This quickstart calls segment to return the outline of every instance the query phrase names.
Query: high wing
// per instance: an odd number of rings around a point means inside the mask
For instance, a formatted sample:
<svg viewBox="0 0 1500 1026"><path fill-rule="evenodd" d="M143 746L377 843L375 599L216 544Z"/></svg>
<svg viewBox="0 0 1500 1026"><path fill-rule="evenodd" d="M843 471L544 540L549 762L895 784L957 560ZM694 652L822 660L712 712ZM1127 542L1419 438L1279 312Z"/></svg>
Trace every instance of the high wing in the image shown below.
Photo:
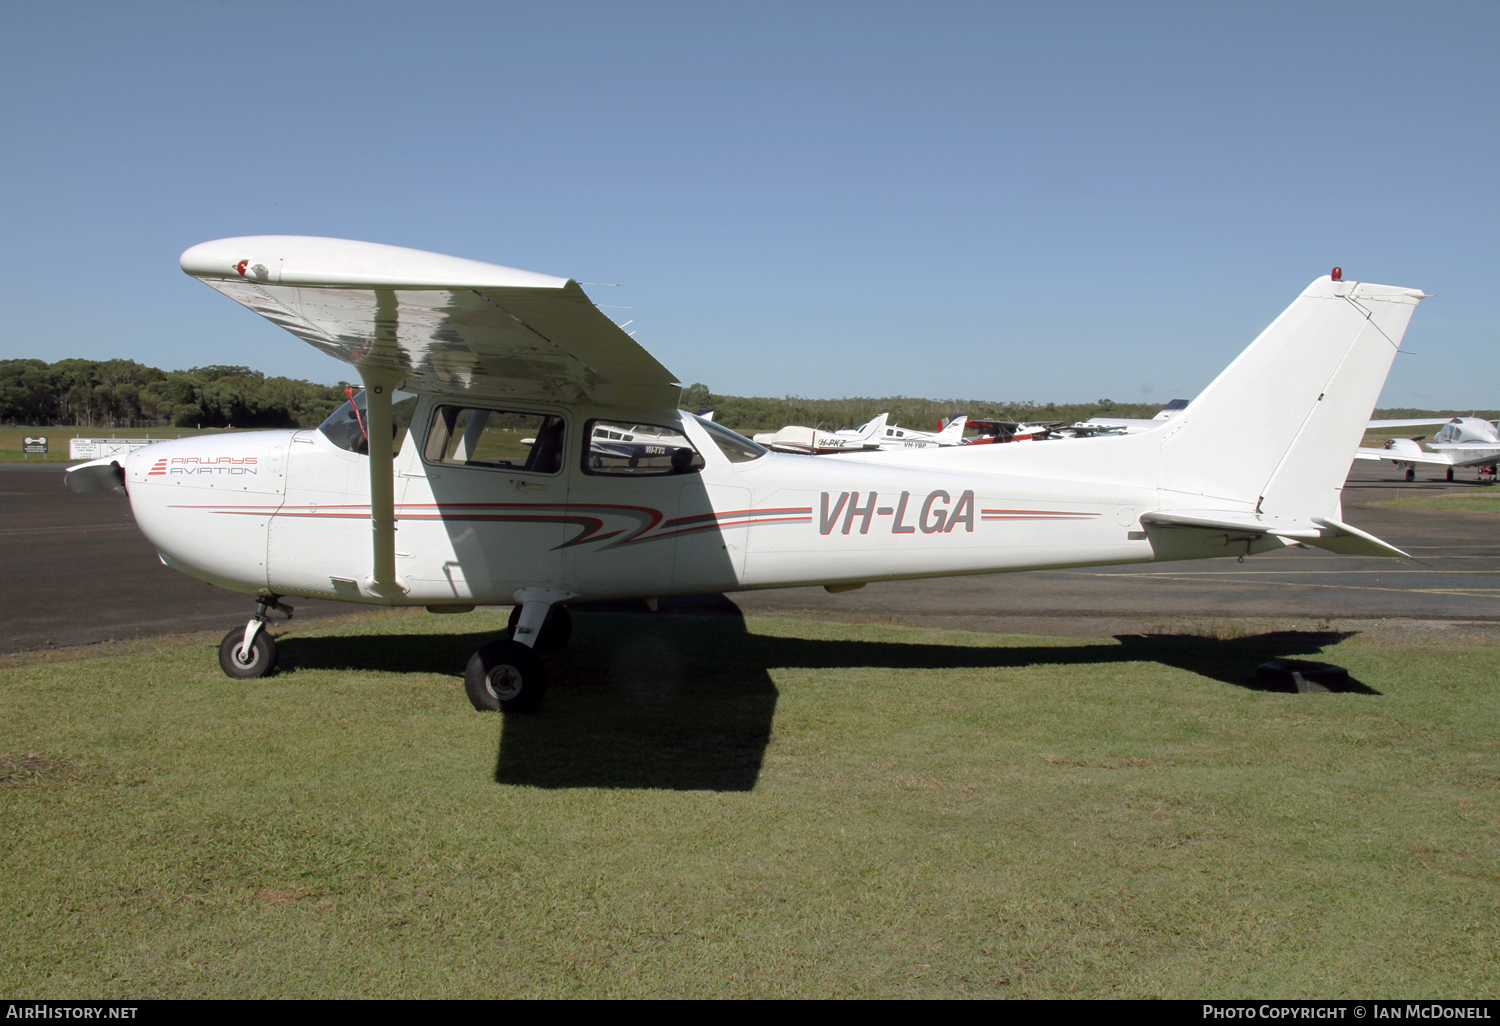
<svg viewBox="0 0 1500 1026"><path fill-rule="evenodd" d="M1429 443L1429 447L1439 456L1444 457L1444 461L1458 467L1465 467L1493 463L1500 459L1500 447L1471 442L1457 443Z"/></svg>
<svg viewBox="0 0 1500 1026"><path fill-rule="evenodd" d="M1402 463L1418 463L1451 466L1455 466L1455 460L1446 454L1427 452L1416 440L1403 438L1392 439L1384 448L1360 447L1356 452L1356 459L1369 460L1381 460Z"/></svg>
<svg viewBox="0 0 1500 1026"><path fill-rule="evenodd" d="M1367 427L1372 430L1376 429L1423 426L1448 423L1456 420L1459 418L1444 416L1423 418L1401 419L1369 420Z"/></svg>
<svg viewBox="0 0 1500 1026"><path fill-rule="evenodd" d="M675 411L681 388L674 376L593 304L575 280L400 247L337 239L291 236L256 236L204 242L181 254L181 269L330 355L358 367L400 373L408 390L573 401L586 396L598 404Z"/></svg>

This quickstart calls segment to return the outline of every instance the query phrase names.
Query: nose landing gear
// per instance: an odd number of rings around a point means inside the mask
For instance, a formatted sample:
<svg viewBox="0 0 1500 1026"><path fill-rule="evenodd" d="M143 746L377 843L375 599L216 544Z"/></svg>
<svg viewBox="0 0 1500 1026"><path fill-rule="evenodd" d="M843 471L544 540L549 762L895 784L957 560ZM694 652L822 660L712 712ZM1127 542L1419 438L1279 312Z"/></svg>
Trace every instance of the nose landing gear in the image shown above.
<svg viewBox="0 0 1500 1026"><path fill-rule="evenodd" d="M269 618L268 613L272 611L283 614L282 619L291 620L294 610L279 602L275 596L260 597L257 602L256 613L244 628L234 628L224 637L219 647L219 659L222 671L228 676L237 679L248 679L268 676L276 668L278 653L274 639L262 629Z"/></svg>

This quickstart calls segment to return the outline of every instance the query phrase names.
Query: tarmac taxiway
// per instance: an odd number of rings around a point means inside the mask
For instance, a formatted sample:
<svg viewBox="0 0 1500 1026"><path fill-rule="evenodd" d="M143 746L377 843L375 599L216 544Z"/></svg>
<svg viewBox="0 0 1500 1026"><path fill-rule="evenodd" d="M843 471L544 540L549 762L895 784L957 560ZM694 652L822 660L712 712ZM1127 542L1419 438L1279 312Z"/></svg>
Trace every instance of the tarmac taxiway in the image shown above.
<svg viewBox="0 0 1500 1026"><path fill-rule="evenodd" d="M1198 561L873 583L858 591L831 595L819 588L747 592L730 597L746 613L821 617L1009 633L1095 637L1172 628L1194 620L1360 622L1363 633L1396 632L1408 641L1430 636L1447 641L1500 640L1500 517L1488 514L1413 510L1368 505L1397 495L1432 494L1475 487L1470 470L1452 484L1429 474L1407 484L1393 467L1360 465L1351 473L1344 496L1346 520L1412 554L1412 560L1336 556L1316 549L1290 549L1247 558ZM131 519L128 501L118 494L76 495L63 488L61 465L0 464L0 560L10 585L0 596L0 652L119 642L157 635L227 629L249 618L251 598L191 579L164 566ZM293 598L298 623L359 611L347 604Z"/></svg>

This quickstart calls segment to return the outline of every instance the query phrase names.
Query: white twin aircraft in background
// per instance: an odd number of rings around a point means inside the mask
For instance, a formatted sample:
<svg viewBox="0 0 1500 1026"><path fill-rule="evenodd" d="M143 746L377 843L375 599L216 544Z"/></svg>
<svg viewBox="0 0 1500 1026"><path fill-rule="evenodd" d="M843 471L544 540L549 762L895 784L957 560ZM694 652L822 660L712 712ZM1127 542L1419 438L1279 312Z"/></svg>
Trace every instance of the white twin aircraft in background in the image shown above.
<svg viewBox="0 0 1500 1026"><path fill-rule="evenodd" d="M1075 428L1097 427L1118 429L1123 433L1135 433L1155 429L1163 421L1169 420L1188 407L1191 401L1184 399L1173 399L1150 419L1094 417L1074 425Z"/></svg>
<svg viewBox="0 0 1500 1026"><path fill-rule="evenodd" d="M1407 482L1415 480L1417 464L1441 466L1446 468L1446 480L1453 481L1455 468L1474 467L1493 476L1500 458L1500 427L1494 422L1475 417L1454 417L1450 419L1443 418L1380 420L1369 421L1368 428L1377 429L1442 425L1425 451L1417 438L1391 438L1383 448L1358 448L1357 459L1387 461L1404 470Z"/></svg>
<svg viewBox="0 0 1500 1026"><path fill-rule="evenodd" d="M125 489L138 523L166 564L195 577L258 597L256 616L223 639L219 661L231 677L258 677L274 669L277 649L263 624L289 595L460 612L481 605L515 605L513 630L473 653L465 686L476 708L518 711L535 708L546 686L546 668L534 651L566 643L568 602L816 585L838 591L873 581L1255 554L1298 543L1361 556L1405 554L1343 522L1339 493L1421 291L1321 277L1315 281L1183 411L1147 431L1085 440L861 452L817 458L776 452L679 408L679 381L597 308L574 280L368 242L300 237L250 237L203 243L182 254L183 270L357 371L366 388L315 430L238 432L174 440L70 469L73 490Z"/></svg>

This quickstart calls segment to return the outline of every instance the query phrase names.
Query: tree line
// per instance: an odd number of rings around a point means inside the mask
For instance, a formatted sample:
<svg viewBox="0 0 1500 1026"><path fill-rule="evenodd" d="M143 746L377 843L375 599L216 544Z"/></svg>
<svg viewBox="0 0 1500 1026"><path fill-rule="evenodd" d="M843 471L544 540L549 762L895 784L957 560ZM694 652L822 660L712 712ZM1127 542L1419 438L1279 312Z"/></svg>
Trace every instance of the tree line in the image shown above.
<svg viewBox="0 0 1500 1026"><path fill-rule="evenodd" d="M67 359L49 363L36 359L0 359L0 422L18 425L69 425L120 428L151 427L221 427L276 428L316 426L345 400L344 382L335 387L287 377L270 377L243 366L213 366L167 371L126 360Z"/></svg>
<svg viewBox="0 0 1500 1026"><path fill-rule="evenodd" d="M829 430L858 426L881 413L889 413L889 423L926 431L936 430L940 421L962 413L971 419L1037 423L1059 422L1070 424L1093 417L1151 418L1166 402L1118 403L1106 398L1092 403L1047 403L962 399L927 399L905 396L828 399L740 397L712 393L705 384L695 383L683 389L682 407L691 410L714 408L715 421L743 434L776 430L790 423Z"/></svg>
<svg viewBox="0 0 1500 1026"><path fill-rule="evenodd" d="M299 379L271 377L243 366L210 366L168 372L128 360L63 359L50 364L36 359L0 359L0 423L19 425L69 425L120 428L145 427L218 427L279 428L316 426L345 400L346 381L333 387ZM744 434L776 430L791 423L832 430L856 426L881 413L888 413L892 424L933 431L940 421L962 412L972 419L1072 423L1094 417L1150 418L1164 402L1119 403L1104 398L1091 403L1047 403L960 399L935 400L904 396L827 399L743 397L712 393L704 383L684 387L681 405L690 410L714 408L716 421ZM1377 418L1475 414L1495 420L1497 411L1434 411L1403 409L1374 411Z"/></svg>

